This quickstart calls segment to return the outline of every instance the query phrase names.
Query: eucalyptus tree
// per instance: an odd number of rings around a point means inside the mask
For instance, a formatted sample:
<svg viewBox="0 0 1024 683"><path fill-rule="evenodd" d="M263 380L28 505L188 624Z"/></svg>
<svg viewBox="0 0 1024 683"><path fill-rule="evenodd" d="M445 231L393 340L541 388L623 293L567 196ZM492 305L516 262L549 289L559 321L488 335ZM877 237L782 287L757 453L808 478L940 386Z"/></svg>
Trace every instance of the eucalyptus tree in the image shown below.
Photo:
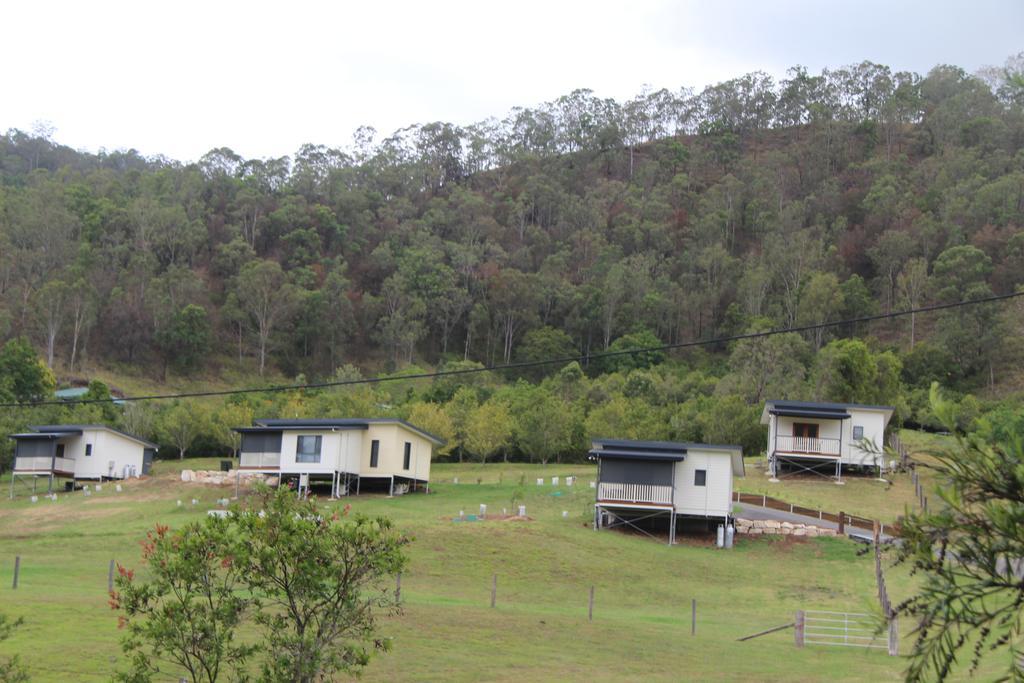
<svg viewBox="0 0 1024 683"><path fill-rule="evenodd" d="M258 348L259 374L264 375L268 350L272 335L279 326L285 324L294 311L299 299L296 288L286 281L285 275L278 262L259 260L246 264L239 273L236 284L235 294L241 310L248 315L256 336Z"/></svg>

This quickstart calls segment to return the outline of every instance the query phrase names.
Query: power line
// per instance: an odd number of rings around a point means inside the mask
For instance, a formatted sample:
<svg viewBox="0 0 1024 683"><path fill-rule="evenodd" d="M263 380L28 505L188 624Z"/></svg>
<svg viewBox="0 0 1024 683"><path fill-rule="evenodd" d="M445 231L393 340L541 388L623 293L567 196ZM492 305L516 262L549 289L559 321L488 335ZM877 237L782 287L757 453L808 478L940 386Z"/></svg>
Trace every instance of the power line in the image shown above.
<svg viewBox="0 0 1024 683"><path fill-rule="evenodd" d="M780 334L797 333L896 318L914 314L932 312L1007 300L1024 296L1024 290L1012 293L959 302L939 304L905 310L813 324L734 335L705 340L698 340L615 351L607 351L591 354L487 366L401 375L310 383L164 394L105 399L79 399L65 400L57 399L18 403L0 403L0 408L24 408L57 405L69 405L182 399L320 389L400 381L404 381L522 369L577 361L588 362L596 359L713 345L767 337Z"/></svg>

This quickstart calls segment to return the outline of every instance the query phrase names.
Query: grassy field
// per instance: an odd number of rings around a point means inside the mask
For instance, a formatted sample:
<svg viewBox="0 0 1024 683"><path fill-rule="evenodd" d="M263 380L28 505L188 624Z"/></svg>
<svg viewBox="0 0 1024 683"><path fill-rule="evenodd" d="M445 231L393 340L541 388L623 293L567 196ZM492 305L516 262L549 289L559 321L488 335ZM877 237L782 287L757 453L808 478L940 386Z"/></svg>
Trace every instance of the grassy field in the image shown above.
<svg viewBox="0 0 1024 683"><path fill-rule="evenodd" d="M849 541L830 539L787 540L741 539L734 551L718 551L704 539L689 538L671 548L644 537L610 531L596 532L588 527L593 494L586 481L593 471L589 466L435 465L432 493L393 498L366 496L347 500L356 511L388 515L416 539L410 547L411 567L403 578L404 615L383 622L382 632L395 638L395 651L374 661L363 676L368 681L415 680L500 681L589 679L593 681L654 680L898 680L904 663L881 652L846 648L794 648L791 630L738 644L736 638L791 621L795 609L871 610L874 592L872 562ZM159 462L156 476L130 484L119 494L110 485L88 498L79 493L33 504L24 496L0 504L0 610L27 620L16 636L0 647L0 653L22 652L36 681L106 681L120 658L115 616L106 605L107 566L111 557L132 567L139 564L139 540L157 521L174 526L202 516L228 490L179 483L180 462ZM476 512L483 502L495 513L515 502L525 503L530 521L453 522L459 511ZM536 477L579 475L583 480L574 487L536 486ZM896 570L889 572L890 591L895 599L905 594L909 580ZM11 590L14 555L22 556L20 587ZM498 574L498 607L489 609L491 576ZM698 600L697 634L690 635L690 600ZM589 586L596 589L594 622L586 620Z"/></svg>
<svg viewBox="0 0 1024 683"><path fill-rule="evenodd" d="M910 473L884 473L882 481L872 476L857 474L844 474L843 485L838 485L829 479L812 475L788 476L777 482L769 482L765 457L745 459L746 477L736 480L736 488L743 492L769 495L795 504L836 513L840 511L892 523L908 509L915 509L917 501ZM903 439L914 461L925 464L931 460L928 451L945 446L949 443L949 437L904 430ZM917 468L926 492L931 492L934 487L934 475L928 468Z"/></svg>

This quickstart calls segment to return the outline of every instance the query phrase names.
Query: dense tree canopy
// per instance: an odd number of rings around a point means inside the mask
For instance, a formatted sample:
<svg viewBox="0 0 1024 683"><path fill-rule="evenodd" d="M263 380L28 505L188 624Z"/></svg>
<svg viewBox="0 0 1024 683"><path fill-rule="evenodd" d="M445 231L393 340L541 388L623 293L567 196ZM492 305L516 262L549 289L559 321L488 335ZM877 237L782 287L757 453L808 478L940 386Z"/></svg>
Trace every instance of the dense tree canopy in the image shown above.
<svg viewBox="0 0 1024 683"><path fill-rule="evenodd" d="M702 351L600 357L601 352L688 342L1010 292L1024 283L1024 120L1018 82L1020 60L974 75L943 65L922 76L867 62L814 74L796 67L780 82L758 72L703 89L646 91L623 103L581 89L533 108L516 108L506 117L463 126L439 122L411 126L384 137L362 127L346 149L304 144L292 158L245 159L222 147L189 164L122 151L88 154L15 129L0 137L0 341L25 336L61 381L124 363L155 380L171 376L330 378L352 365L369 375L413 365L443 367L576 356L585 377L563 382L558 364L518 373L572 406L574 449L594 427L636 429L637 402L667 408L649 427L671 436L670 402L738 396L749 406L774 395L906 402L907 417L927 419L926 386L936 378L959 391L997 391L1014 356L1012 308L993 304L904 319L844 325L780 338L711 346ZM439 383L412 397L447 405L464 386L458 409L419 413L453 435L453 454L465 452L470 416L496 389L466 381ZM409 394L375 403L368 393L348 392L344 399L369 412L410 411ZM508 442L543 457L548 445L519 443L512 427Z"/></svg>

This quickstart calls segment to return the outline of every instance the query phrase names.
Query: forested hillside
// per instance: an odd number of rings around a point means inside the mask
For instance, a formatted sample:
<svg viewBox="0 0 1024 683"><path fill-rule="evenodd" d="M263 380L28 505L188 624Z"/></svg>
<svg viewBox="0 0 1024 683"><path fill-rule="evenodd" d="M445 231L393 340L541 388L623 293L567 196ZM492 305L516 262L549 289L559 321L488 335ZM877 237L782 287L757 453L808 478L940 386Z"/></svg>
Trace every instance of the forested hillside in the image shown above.
<svg viewBox="0 0 1024 683"><path fill-rule="evenodd" d="M105 368L140 368L156 383L170 376L217 377L227 368L250 375L249 385L275 377L333 378L479 363L492 364L720 337L753 329L801 325L1010 292L1024 284L1024 66L1024 54L979 75L940 65L923 77L868 62L815 75L795 67L781 83L757 72L702 90L650 91L620 103L582 89L545 104L467 126L439 122L412 126L383 138L363 127L345 149L306 144L291 158L245 160L228 149L213 149L195 164L142 156L132 151L82 153L60 145L48 135L10 131L0 139L0 340L27 337L63 384ZM574 367L529 373L519 390L543 392L543 399L517 397L509 375L479 379L464 409L510 412L558 400L573 422L564 443L526 446L526 427L510 427L498 445L457 446L475 454L569 452L591 431L650 425L647 436L717 438L756 444L757 431L731 436L768 396L898 402L904 419L926 422L923 395L932 380L991 402L1019 389L1023 308L1015 301L705 348L697 352L597 360ZM419 411L421 420L449 421L434 428L458 433L457 382L364 402L366 411ZM21 399L9 384L0 394ZM593 424L611 410L616 420Z"/></svg>

